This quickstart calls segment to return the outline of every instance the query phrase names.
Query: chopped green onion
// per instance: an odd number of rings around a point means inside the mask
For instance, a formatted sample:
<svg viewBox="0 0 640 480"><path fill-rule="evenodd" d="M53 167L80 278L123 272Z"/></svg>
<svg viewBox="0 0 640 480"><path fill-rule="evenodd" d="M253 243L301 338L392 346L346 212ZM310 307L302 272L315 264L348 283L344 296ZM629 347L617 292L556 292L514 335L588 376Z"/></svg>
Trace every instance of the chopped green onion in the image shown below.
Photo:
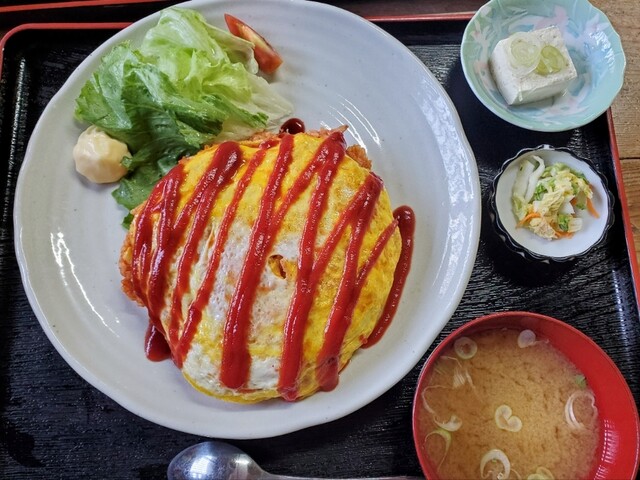
<svg viewBox="0 0 640 480"><path fill-rule="evenodd" d="M462 425L462 421L454 413L447 422L439 422L434 417L434 423L444 430L449 431L447 432L452 432L456 431L460 429Z"/></svg>
<svg viewBox="0 0 640 480"><path fill-rule="evenodd" d="M458 366L462 366L461 365L460 361L456 358L448 355L442 355L440 358L444 360L449 360L454 361Z"/></svg>
<svg viewBox="0 0 640 480"><path fill-rule="evenodd" d="M453 388L455 389L460 387L467 383L467 378L460 369L456 368L454 372L452 383Z"/></svg>
<svg viewBox="0 0 640 480"><path fill-rule="evenodd" d="M574 402L580 397L584 397L590 400L591 406L595 416L597 413L597 408L595 405L595 397L591 391L583 390L579 390L572 393L566 402L564 411L565 415L565 419L570 428L575 429L583 429L585 428L584 424L577 420L574 410Z"/></svg>
<svg viewBox="0 0 640 480"><path fill-rule="evenodd" d="M441 385L429 385L424 388L421 394L422 404L425 410L429 412L430 414L435 415L435 411L431 408L427 401L426 396L428 390L431 389L448 389L452 388L447 386Z"/></svg>
<svg viewBox="0 0 640 480"><path fill-rule="evenodd" d="M521 331L518 337L517 343L520 348L525 348L534 345L536 342L536 334L532 330L526 329Z"/></svg>
<svg viewBox="0 0 640 480"><path fill-rule="evenodd" d="M541 48L536 38L529 35L523 32L517 32L511 36L507 49L508 58L511 64L521 75L525 75L535 70L540 62Z"/></svg>
<svg viewBox="0 0 640 480"><path fill-rule="evenodd" d="M535 69L536 73L543 75L547 75L559 72L567 66L565 59L560 51L555 47L551 45L545 45L540 52L540 59Z"/></svg>
<svg viewBox="0 0 640 480"><path fill-rule="evenodd" d="M484 472L487 463L494 461L500 462L503 466L503 471L498 474L497 478L501 480L504 479L508 479L510 475L511 467L509 459L503 451L498 449L491 449L482 457L480 465L480 472L483 479L489 477Z"/></svg>
<svg viewBox="0 0 640 480"><path fill-rule="evenodd" d="M455 365L453 374L452 383L452 388L455 389L459 388L468 383L474 389L474 385L470 375L466 368L464 368L458 358L447 355L442 355L439 360L449 360L455 362L456 366Z"/></svg>
<svg viewBox="0 0 640 480"><path fill-rule="evenodd" d="M555 478L551 472L551 471L544 467L538 467L535 472L527 476L527 480L554 480L554 477Z"/></svg>
<svg viewBox="0 0 640 480"><path fill-rule="evenodd" d="M575 382L577 386L583 389L587 388L587 383L585 375L579 374L574 377Z"/></svg>
<svg viewBox="0 0 640 480"><path fill-rule="evenodd" d="M422 404L425 410L431 414L435 414L435 412L430 406L427 401L425 396L429 387L426 387L422 392L421 394Z"/></svg>
<svg viewBox="0 0 640 480"><path fill-rule="evenodd" d="M445 459L451 444L451 433L441 428L437 428L439 429L434 430L425 436L424 442L426 446L427 439L431 436L434 435L440 436L444 440L445 444L445 449L442 458L438 464L437 468L439 469Z"/></svg>
<svg viewBox="0 0 640 480"><path fill-rule="evenodd" d="M494 419L497 426L501 429L512 432L517 432L521 430L523 425L521 419L517 416L513 415L512 409L507 405L499 405L495 411L494 415Z"/></svg>
<svg viewBox="0 0 640 480"><path fill-rule="evenodd" d="M467 369L460 367L455 367L452 383L452 388L456 389L461 387L468 383L472 388L474 387L472 379Z"/></svg>
<svg viewBox="0 0 640 480"><path fill-rule="evenodd" d="M477 352L477 346L476 342L471 339L467 337L461 337L455 341L454 346L454 350L459 357L465 360L471 359Z"/></svg>

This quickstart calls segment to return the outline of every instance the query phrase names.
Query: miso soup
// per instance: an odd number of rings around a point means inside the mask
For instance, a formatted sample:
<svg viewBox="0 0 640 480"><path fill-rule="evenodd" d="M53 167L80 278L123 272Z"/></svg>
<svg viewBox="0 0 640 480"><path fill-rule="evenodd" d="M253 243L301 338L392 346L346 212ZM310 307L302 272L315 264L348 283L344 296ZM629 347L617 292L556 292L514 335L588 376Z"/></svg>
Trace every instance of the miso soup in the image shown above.
<svg viewBox="0 0 640 480"><path fill-rule="evenodd" d="M457 339L454 347L439 356L421 394L422 408L419 414L419 432L422 439L421 447L441 479L569 479L586 478L592 468L599 441L599 423L595 398L583 375L568 359L544 339L537 339L531 330L494 329Z"/></svg>

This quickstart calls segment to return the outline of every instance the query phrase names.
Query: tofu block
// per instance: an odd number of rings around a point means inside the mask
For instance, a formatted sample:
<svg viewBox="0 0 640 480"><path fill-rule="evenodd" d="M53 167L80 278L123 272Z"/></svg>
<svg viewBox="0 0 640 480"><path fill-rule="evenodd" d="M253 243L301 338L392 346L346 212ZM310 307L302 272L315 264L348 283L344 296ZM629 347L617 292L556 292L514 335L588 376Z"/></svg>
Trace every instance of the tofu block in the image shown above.
<svg viewBox="0 0 640 480"><path fill-rule="evenodd" d="M491 73L500 92L509 105L518 105L552 97L564 91L577 76L577 72L568 52L560 31L557 27L553 26L520 34L521 38L529 39L533 43L543 47L549 45L555 47L563 57L566 65L557 72L544 74L537 73L535 69L529 72L523 71L512 64L511 57L509 52L511 37L499 41L491 55L490 60Z"/></svg>

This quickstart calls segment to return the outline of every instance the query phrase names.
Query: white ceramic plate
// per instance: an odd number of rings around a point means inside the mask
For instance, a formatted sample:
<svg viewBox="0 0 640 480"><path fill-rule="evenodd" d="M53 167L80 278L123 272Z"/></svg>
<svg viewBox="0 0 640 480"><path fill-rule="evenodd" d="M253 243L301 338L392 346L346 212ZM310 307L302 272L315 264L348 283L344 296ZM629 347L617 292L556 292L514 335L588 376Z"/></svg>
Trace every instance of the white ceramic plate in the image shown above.
<svg viewBox="0 0 640 480"><path fill-rule="evenodd" d="M238 405L219 401L191 389L171 362L152 363L146 359L142 344L147 323L146 311L133 304L120 290L119 251L125 232L119 224L124 212L116 206L108 187L87 184L75 173L71 150L83 127L73 121L75 98L103 55L116 43L128 38L135 43L158 20L155 14L118 33L82 63L47 106L31 137L16 189L14 217L17 256L28 298L47 336L63 357L83 378L133 413L164 426L197 435L240 439L275 436L340 418L372 401L404 377L418 362L454 312L467 285L475 259L480 231L480 191L476 164L451 101L427 68L396 39L359 17L328 5L297 0L197 1L182 4L201 11L210 23L223 27L223 13L231 13L258 29L279 51L286 61L274 78L274 85L294 103L294 115L304 120L308 129L349 124L347 142L363 144L373 162L373 169L384 179L394 206L409 204L416 213L415 253L410 275L397 315L382 340L372 348L358 352L342 374L337 389L294 403L274 401L253 405Z"/></svg>

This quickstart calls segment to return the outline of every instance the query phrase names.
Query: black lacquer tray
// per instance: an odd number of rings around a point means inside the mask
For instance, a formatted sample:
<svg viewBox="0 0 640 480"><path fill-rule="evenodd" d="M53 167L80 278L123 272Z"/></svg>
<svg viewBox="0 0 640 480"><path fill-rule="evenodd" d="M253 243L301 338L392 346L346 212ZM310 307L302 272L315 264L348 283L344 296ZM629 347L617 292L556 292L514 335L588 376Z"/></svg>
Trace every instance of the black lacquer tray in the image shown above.
<svg viewBox="0 0 640 480"><path fill-rule="evenodd" d="M478 255L469 285L457 310L436 341L458 326L478 316L497 311L526 310L553 316L570 324L592 337L613 359L625 377L638 405L640 396L640 318L636 286L634 253L630 250L631 234L610 116L605 114L583 128L561 133L530 132L503 122L483 107L468 88L459 62L459 45L468 17L453 17L374 19L377 23L408 46L434 73L454 102L477 160L483 197L483 217ZM14 252L12 214L14 189L31 131L47 103L74 69L94 49L123 25L73 25L22 26L6 37L0 84L0 184L2 191L0 243L0 478L51 479L60 478L163 479L173 454L204 439L167 429L131 414L80 378L64 361L48 341L26 299ZM607 179L615 200L615 221L604 243L582 259L560 264L533 263L510 251L496 233L487 212L490 185L502 162L522 148L543 144L569 147L592 161ZM411 403L419 372L430 350L407 376L377 400L343 419L276 438L230 442L246 450L271 473L327 477L420 475L420 466L414 452L411 425Z"/></svg>
<svg viewBox="0 0 640 480"><path fill-rule="evenodd" d="M133 21L155 12L162 8L178 3L181 0L9 0L0 2L0 30L7 30L17 25L38 22L67 22L71 20L75 22L92 21Z"/></svg>

